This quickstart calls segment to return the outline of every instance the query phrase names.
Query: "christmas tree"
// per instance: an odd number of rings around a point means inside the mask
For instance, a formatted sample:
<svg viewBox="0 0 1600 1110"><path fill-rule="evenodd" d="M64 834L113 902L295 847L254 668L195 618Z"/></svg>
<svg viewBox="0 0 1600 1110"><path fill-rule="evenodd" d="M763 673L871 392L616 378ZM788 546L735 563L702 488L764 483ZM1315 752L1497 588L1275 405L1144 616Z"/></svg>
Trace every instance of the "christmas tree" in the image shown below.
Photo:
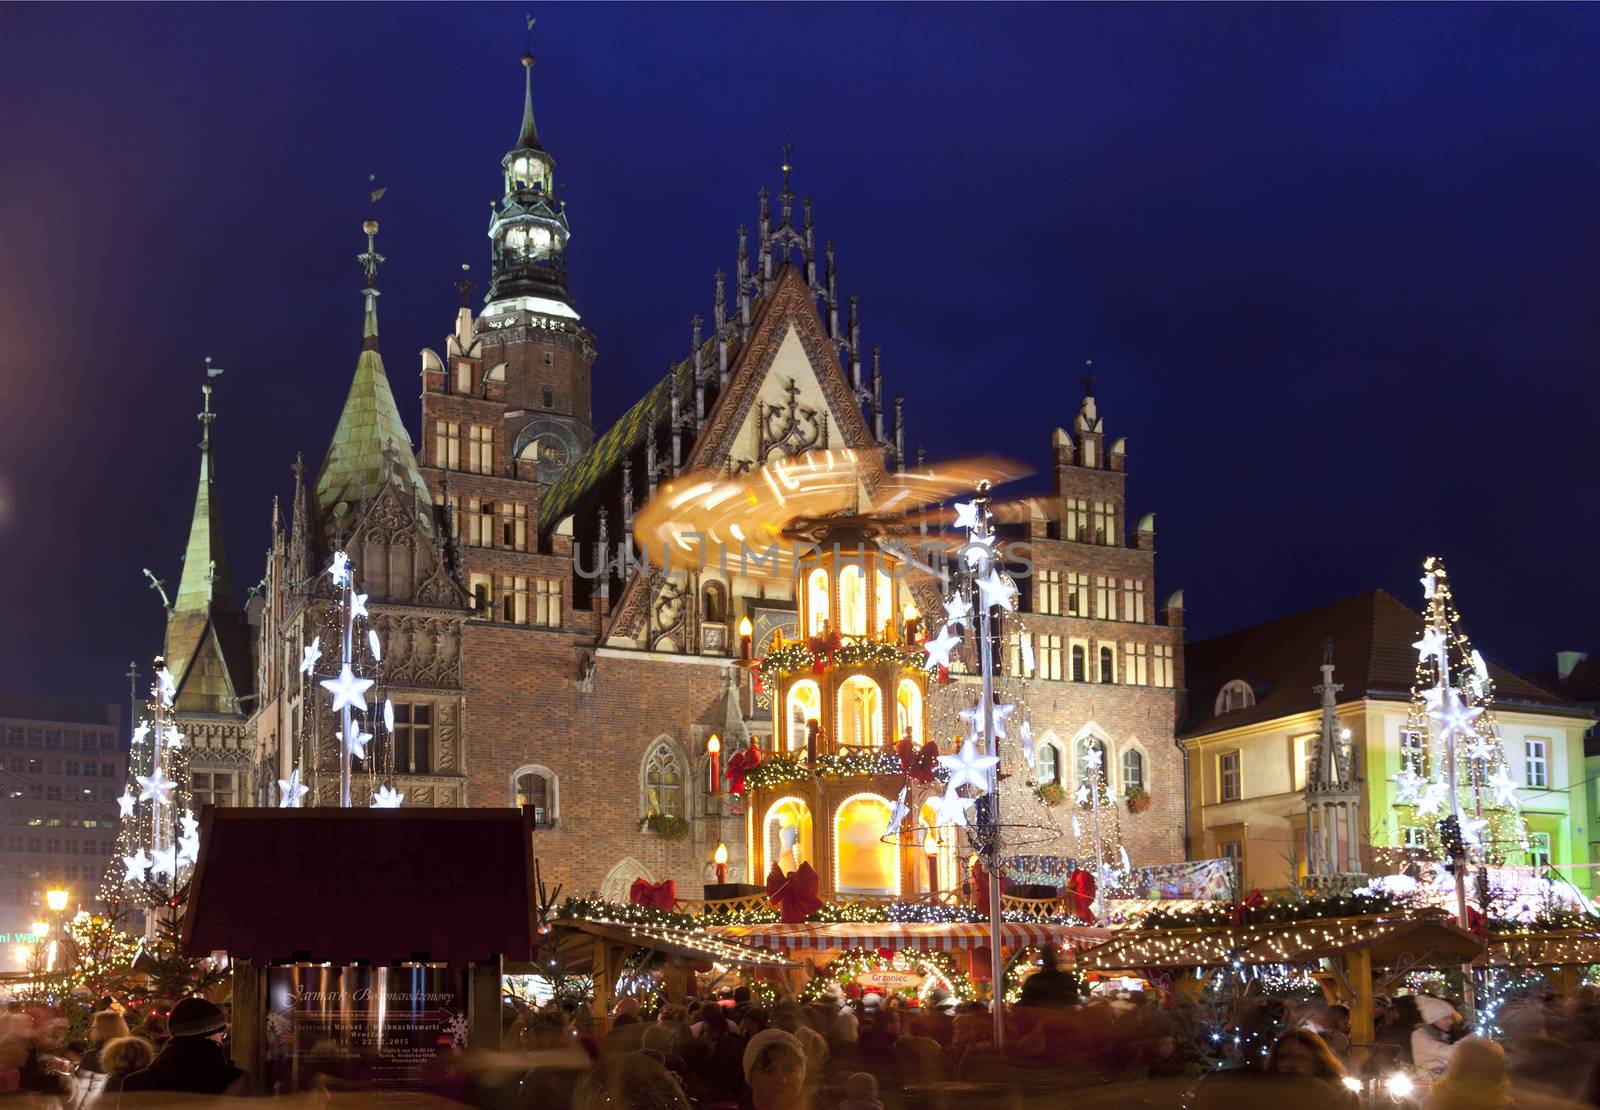
<svg viewBox="0 0 1600 1110"><path fill-rule="evenodd" d="M1415 645L1418 655L1402 749L1402 769L1395 778L1402 825L1424 829L1428 852L1454 870L1470 863L1500 865L1509 852L1526 849L1527 839L1519 808L1518 783L1510 771L1493 712L1494 684L1487 665L1465 634L1442 559L1427 558L1421 580L1426 604L1422 637Z"/></svg>
<svg viewBox="0 0 1600 1110"><path fill-rule="evenodd" d="M1110 792L1105 772L1105 747L1098 741L1090 738L1083 741L1075 753L1079 784L1073 795L1072 829L1075 845L1074 857L1078 867L1095 875L1097 889L1105 890L1114 887L1127 873L1130 865L1121 839L1117 805Z"/></svg>

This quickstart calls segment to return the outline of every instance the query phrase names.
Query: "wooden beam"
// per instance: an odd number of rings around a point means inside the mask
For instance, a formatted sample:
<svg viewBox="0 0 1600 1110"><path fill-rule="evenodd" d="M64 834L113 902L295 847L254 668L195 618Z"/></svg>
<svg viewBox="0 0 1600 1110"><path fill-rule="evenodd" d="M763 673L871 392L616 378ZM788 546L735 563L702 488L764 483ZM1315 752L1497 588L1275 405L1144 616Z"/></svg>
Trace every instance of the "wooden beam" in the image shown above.
<svg viewBox="0 0 1600 1110"><path fill-rule="evenodd" d="M1372 954L1370 949L1362 948L1347 953L1345 957L1345 979L1352 996L1350 1011L1351 1025L1350 1041L1352 1045L1366 1045L1373 1042L1375 1034L1375 1020L1373 994Z"/></svg>
<svg viewBox="0 0 1600 1110"><path fill-rule="evenodd" d="M261 1094L264 1089L263 1029L265 1020L263 987L266 969L243 960L235 960L231 962L232 988L231 1026L229 1036L230 1051L233 1063L245 1071L245 1094Z"/></svg>
<svg viewBox="0 0 1600 1110"><path fill-rule="evenodd" d="M469 971L468 999L469 1043L472 1047L493 1050L501 1050L503 1039L502 1016L502 991L503 957L497 956L489 960L473 962Z"/></svg>

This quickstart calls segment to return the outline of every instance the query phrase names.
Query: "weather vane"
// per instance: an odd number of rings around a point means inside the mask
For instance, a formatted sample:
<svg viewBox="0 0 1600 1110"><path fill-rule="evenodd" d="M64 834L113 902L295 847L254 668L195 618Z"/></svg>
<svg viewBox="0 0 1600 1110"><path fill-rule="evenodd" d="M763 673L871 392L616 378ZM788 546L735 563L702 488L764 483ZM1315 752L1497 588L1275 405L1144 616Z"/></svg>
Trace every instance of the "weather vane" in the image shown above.
<svg viewBox="0 0 1600 1110"><path fill-rule="evenodd" d="M1093 359L1087 359L1085 363L1086 371L1085 376L1079 380L1084 387L1086 396L1092 395L1094 386L1097 382L1098 378L1093 371Z"/></svg>

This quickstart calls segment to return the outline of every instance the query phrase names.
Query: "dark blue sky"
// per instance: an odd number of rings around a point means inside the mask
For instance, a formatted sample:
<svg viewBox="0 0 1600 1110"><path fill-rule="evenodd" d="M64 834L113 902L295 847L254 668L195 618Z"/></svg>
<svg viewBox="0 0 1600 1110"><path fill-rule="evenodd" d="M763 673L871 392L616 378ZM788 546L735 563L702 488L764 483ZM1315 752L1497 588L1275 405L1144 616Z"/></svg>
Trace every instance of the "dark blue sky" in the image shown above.
<svg viewBox="0 0 1600 1110"><path fill-rule="evenodd" d="M1564 5L722 6L540 6L536 110L570 208L574 294L598 341L594 416L602 427L687 348L691 315L710 315L713 270L733 264L736 225L754 222L756 189L778 183L778 144L793 137L796 190L813 195L820 238L836 240L843 292L861 294L867 340L883 344L888 392L907 395L908 440L935 457L996 448L1045 466L1051 429L1074 415L1083 358L1095 357L1109 434L1129 437L1132 514L1157 511L1160 593L1183 586L1196 638L1382 584L1414 604L1419 560L1431 551L1448 558L1469 631L1488 655L1537 669L1559 648L1600 646L1589 571L1599 535L1593 446L1600 220L1600 11ZM229 556L239 593L260 576L272 493L286 491L295 450L321 461L360 343L357 254L369 172L390 190L379 205L383 349L404 413L415 429L417 349L440 345L450 323L460 262L486 273L486 212L519 120L523 7L458 5L128 6L7 5L0 20L0 687L118 696L127 662L159 650L160 608L139 574L147 564L175 583L194 490L202 357L219 363L217 450Z"/></svg>

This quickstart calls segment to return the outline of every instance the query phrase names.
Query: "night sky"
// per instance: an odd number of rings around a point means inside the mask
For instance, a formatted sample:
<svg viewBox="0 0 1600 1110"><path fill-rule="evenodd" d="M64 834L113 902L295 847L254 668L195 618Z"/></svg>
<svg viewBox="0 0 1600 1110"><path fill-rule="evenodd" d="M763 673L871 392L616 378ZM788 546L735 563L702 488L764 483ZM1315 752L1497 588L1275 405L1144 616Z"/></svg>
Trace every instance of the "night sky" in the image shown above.
<svg viewBox="0 0 1600 1110"><path fill-rule="evenodd" d="M713 270L733 266L738 224L755 222L757 189L779 184L780 143L793 139L796 191L813 195L819 238L836 241L842 292L860 294L866 340L883 345L887 393L905 393L909 442L938 457L996 449L1046 468L1051 429L1073 419L1084 358L1094 357L1108 435L1129 438L1130 516L1157 511L1159 596L1184 587L1193 639L1384 585L1415 606L1420 558L1445 555L1469 631L1484 652L1522 670L1550 667L1556 649L1600 647L1590 572L1600 540L1593 444L1600 224L1600 12L1590 5L781 6L538 6L535 108L574 230L570 260L576 302L598 342L593 415L602 429L688 348L692 315L711 316ZM405 418L416 429L418 349L443 346L461 262L487 278L487 210L521 115L522 6L11 5L0 15L0 688L126 699L125 669L160 650L161 610L140 572L149 565L175 588L194 495L203 357L218 363L216 453L229 559L239 595L261 576L272 494L287 493L295 451L320 463L359 353L361 218L380 218L382 348ZM375 208L366 201L370 173L389 191Z"/></svg>

